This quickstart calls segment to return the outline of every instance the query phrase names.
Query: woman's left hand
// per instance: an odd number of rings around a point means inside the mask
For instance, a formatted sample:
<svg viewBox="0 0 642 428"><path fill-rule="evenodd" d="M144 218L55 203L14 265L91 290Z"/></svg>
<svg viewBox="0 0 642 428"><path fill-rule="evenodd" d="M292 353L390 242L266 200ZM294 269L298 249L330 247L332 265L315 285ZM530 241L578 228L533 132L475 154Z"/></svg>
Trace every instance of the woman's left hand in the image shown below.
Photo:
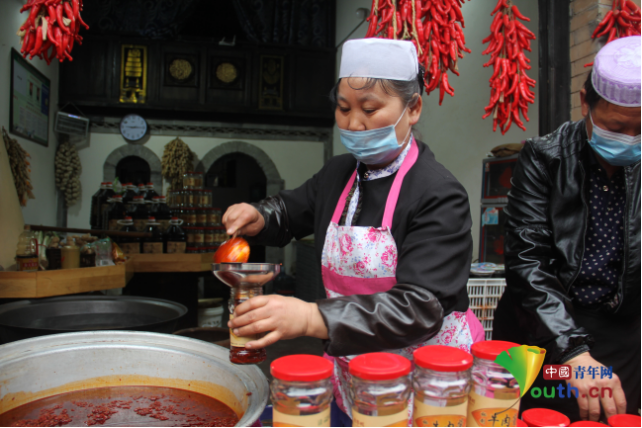
<svg viewBox="0 0 642 428"><path fill-rule="evenodd" d="M235 308L233 319L228 322L228 327L232 328L235 335L239 337L243 337L270 332L261 339L249 342L244 346L249 349L263 348L272 344L281 339L291 339L302 336L309 336L324 339L328 338L327 329L316 303L308 303L296 298L277 295L255 296Z"/></svg>

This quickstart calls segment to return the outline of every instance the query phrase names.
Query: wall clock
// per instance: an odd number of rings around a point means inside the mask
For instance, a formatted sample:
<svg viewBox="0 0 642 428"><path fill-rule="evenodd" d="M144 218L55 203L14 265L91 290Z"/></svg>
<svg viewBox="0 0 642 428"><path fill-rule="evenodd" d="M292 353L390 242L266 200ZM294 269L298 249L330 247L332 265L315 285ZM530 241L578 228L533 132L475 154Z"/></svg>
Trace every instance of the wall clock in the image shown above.
<svg viewBox="0 0 642 428"><path fill-rule="evenodd" d="M143 138L147 133L148 129L148 125L144 118L137 114L128 114L121 120L120 125L120 131L123 138L130 142L137 142Z"/></svg>

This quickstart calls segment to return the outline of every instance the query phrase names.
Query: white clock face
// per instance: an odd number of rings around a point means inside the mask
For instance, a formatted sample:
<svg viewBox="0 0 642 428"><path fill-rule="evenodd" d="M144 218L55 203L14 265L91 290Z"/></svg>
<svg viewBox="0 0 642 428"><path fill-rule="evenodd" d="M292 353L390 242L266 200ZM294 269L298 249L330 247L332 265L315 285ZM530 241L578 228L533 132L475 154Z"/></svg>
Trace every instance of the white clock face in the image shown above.
<svg viewBox="0 0 642 428"><path fill-rule="evenodd" d="M147 131L148 126L144 118L138 115L134 114L129 114L123 118L120 124L120 130L122 135L126 140L133 141L137 141L144 137Z"/></svg>

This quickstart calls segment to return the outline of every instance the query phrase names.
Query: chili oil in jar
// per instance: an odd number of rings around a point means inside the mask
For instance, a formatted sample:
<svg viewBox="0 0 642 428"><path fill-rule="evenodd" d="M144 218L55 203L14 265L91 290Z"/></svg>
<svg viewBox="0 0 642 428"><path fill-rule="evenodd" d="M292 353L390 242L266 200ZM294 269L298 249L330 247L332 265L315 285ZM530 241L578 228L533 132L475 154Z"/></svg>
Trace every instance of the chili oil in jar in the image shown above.
<svg viewBox="0 0 642 428"><path fill-rule="evenodd" d="M273 407L273 426L330 427L330 405L333 398L333 391L330 378L333 372L333 364L325 358L314 355L291 355L275 359L270 366L270 372L274 378L270 387L270 396Z"/></svg>
<svg viewBox="0 0 642 428"><path fill-rule="evenodd" d="M267 355L265 348L255 349L247 349L245 346L248 342L260 339L261 335L258 334L249 336L240 337L234 334L233 330L230 328L230 349L229 358L231 363L238 364L257 364L262 362L266 359ZM237 306L253 297L263 295L263 287L260 285L242 283L231 288L230 298L228 307L230 315L230 320L234 318L234 311Z"/></svg>
<svg viewBox="0 0 642 428"><path fill-rule="evenodd" d="M410 378L411 364L408 359L400 355L389 353L371 353L357 356L349 362L349 371L351 375L351 393L353 426L358 427L393 426L408 426L409 412L408 405L411 392L411 382Z"/></svg>
<svg viewBox="0 0 642 428"><path fill-rule="evenodd" d="M429 345L416 350L413 355L415 370L413 374L414 403L413 420L413 426L432 426L439 427L466 426L467 407L471 384L471 368L473 364L473 356L467 352L451 346L435 345Z"/></svg>
<svg viewBox="0 0 642 428"><path fill-rule="evenodd" d="M467 417L467 425L471 427L494 425L499 426L515 426L519 410L520 398L520 390L518 382L509 371L494 361L501 353L519 345L511 342L491 340L474 343L471 348L471 352L474 357L474 363L472 369L472 385L469 398Z"/></svg>

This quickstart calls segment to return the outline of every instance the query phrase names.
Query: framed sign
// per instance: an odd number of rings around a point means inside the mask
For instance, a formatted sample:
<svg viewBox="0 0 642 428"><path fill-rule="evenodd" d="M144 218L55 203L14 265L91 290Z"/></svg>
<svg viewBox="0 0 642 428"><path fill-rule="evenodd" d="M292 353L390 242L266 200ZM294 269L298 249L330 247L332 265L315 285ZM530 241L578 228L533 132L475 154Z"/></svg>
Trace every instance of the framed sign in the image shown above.
<svg viewBox="0 0 642 428"><path fill-rule="evenodd" d="M261 55L260 60L259 106L259 110L283 110L283 103L284 97L283 92L284 70L284 57L272 55Z"/></svg>
<svg viewBox="0 0 642 428"><path fill-rule="evenodd" d="M50 80L24 59L17 50L11 49L11 88L10 111L10 132L17 135L48 147L50 96Z"/></svg>

